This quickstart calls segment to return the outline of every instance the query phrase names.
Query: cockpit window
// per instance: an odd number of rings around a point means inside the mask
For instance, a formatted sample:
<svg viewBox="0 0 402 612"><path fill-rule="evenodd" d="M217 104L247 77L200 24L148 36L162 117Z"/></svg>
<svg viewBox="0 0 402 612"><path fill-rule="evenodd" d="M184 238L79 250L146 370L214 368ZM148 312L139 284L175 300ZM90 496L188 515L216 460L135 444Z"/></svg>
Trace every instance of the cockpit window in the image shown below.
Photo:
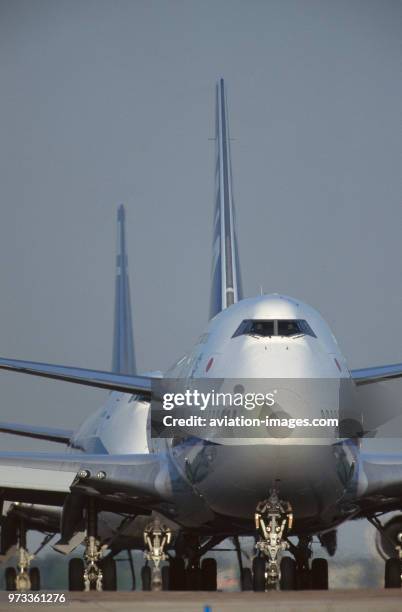
<svg viewBox="0 0 402 612"><path fill-rule="evenodd" d="M316 335L311 328L307 321L303 320L298 320L298 324L300 332L306 335L309 335L315 338L317 337Z"/></svg>
<svg viewBox="0 0 402 612"><path fill-rule="evenodd" d="M263 336L274 336L274 320L244 320L240 325L233 337L246 334L250 335Z"/></svg>
<svg viewBox="0 0 402 612"><path fill-rule="evenodd" d="M278 320L278 336L293 336L302 333L301 329L299 325L299 321L295 320Z"/></svg>
<svg viewBox="0 0 402 612"><path fill-rule="evenodd" d="M309 325L306 320L253 320L249 319L245 321L244 319L232 337L243 335L249 335L263 337L279 336L288 337L304 335L316 336Z"/></svg>

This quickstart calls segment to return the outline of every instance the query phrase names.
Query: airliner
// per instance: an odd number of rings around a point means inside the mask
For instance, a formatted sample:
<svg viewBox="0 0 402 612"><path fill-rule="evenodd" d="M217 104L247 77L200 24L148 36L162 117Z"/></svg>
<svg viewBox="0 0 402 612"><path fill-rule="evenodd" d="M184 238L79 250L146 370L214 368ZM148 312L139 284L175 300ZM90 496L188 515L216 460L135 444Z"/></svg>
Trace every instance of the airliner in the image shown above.
<svg viewBox="0 0 402 612"><path fill-rule="evenodd" d="M315 309L293 297L277 294L243 298L233 202L228 111L224 80L219 78L216 89L216 197L214 218L210 322L192 349L165 372L137 373L131 314L124 207L118 209L118 245L112 370L104 371L6 358L0 358L0 369L104 389L108 392L107 401L76 430L0 422L1 432L60 443L63 453L0 452L0 489L3 508L0 552L7 563L16 554L16 567L10 564L4 569L7 590L41 589L40 575L27 545L27 531L36 530L45 534L45 542L54 536L54 550L73 555L69 562L69 590L116 590L116 556L122 551L143 550L144 560L141 576L143 590L217 590L217 559L210 553L229 538L238 556L241 589L259 591L328 588L328 559L314 556L313 541L319 543L329 556L335 555L337 527L346 521L365 518L377 527L385 562L385 587L401 587L402 514L384 523L381 516L402 509L402 453L390 455L364 453L361 442L366 432L365 403L358 400L362 389L379 382L402 377L402 363L350 370L327 323ZM287 428L260 428L258 434L181 428L167 433L153 417L153 402L167 380L170 390L193 389L196 384L232 384L242 393L248 380L263 382L281 397L277 411L291 419L335 417L337 425L325 429L325 435L312 435ZM336 385L335 402L310 390L324 380ZM244 535L255 539L252 563L245 562L240 541Z"/></svg>

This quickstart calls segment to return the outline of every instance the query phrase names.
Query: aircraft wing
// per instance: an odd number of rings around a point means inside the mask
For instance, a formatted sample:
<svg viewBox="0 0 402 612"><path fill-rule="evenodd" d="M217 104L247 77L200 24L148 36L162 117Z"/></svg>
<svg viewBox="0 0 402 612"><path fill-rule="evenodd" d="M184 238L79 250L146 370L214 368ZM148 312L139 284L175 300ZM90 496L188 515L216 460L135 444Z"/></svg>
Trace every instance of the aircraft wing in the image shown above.
<svg viewBox="0 0 402 612"><path fill-rule="evenodd" d="M28 361L3 358L0 358L0 369L29 374L40 377L66 381L78 384L111 390L143 395L147 397L151 397L151 386L152 378L148 376L127 375L123 374L58 365Z"/></svg>
<svg viewBox="0 0 402 612"><path fill-rule="evenodd" d="M57 453L27 453L1 452L0 457L0 487L3 499L10 501L31 501L35 503L46 503L50 499L58 505L70 491L80 491L87 494L103 494L101 498L143 504L160 501L167 492L163 475L168 473L163 467L162 457L157 455L104 455Z"/></svg>
<svg viewBox="0 0 402 612"><path fill-rule="evenodd" d="M75 431L48 427L4 422L0 422L0 432L32 438L67 444L68 444Z"/></svg>
<svg viewBox="0 0 402 612"><path fill-rule="evenodd" d="M357 385L362 385L379 382L402 377L402 362L397 364L385 365L353 370L351 372L351 376Z"/></svg>

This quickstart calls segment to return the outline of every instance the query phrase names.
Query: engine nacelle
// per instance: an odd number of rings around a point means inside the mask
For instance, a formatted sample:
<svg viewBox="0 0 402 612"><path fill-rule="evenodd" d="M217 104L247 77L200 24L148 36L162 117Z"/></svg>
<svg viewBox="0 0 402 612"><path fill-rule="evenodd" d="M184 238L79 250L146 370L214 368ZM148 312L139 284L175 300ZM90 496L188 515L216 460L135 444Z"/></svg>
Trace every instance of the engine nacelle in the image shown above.
<svg viewBox="0 0 402 612"><path fill-rule="evenodd" d="M383 559L386 560L390 558L397 558L398 556L396 546L402 546L402 513L391 518L384 526L384 533L377 532L375 541L377 550ZM401 539L397 538L401 533Z"/></svg>

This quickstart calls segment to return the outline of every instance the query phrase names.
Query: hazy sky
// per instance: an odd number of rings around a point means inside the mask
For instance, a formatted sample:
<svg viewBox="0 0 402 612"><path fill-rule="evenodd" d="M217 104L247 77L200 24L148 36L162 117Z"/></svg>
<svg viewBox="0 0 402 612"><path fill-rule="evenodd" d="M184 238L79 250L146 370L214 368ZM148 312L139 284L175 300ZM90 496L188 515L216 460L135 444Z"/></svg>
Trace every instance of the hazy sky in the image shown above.
<svg viewBox="0 0 402 612"><path fill-rule="evenodd" d="M108 369L111 361L116 207L125 202L137 362L141 369L164 369L200 335L208 316L214 174L214 98L216 78L226 78L232 141L232 163L243 283L247 297L258 293L260 289L287 293L314 305L329 322L352 368L402 360L401 52L402 4L399 0L201 0L129 1L117 0L0 0L0 353L5 356ZM1 419L74 427L105 397L104 392L3 373L1 377ZM1 436L2 449L41 448L41 445Z"/></svg>

